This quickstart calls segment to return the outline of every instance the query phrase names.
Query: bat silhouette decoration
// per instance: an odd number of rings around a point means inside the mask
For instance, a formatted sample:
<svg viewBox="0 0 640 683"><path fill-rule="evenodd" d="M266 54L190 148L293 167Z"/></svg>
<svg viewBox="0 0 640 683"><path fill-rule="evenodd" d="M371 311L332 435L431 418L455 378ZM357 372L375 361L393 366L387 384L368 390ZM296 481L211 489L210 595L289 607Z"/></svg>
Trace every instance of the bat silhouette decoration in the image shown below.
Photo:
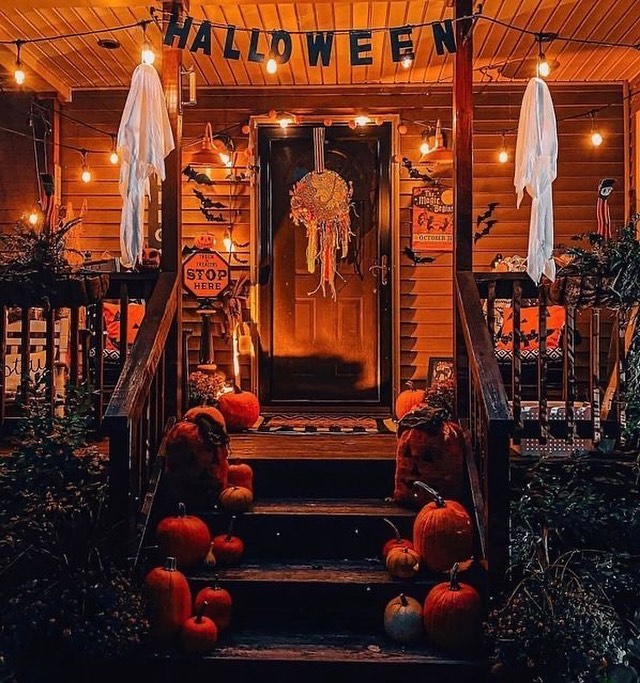
<svg viewBox="0 0 640 683"><path fill-rule="evenodd" d="M429 175L425 173L420 172L417 168L414 167L410 159L403 157L402 162L402 166L408 170L409 176L413 179L421 180L424 182L435 182L433 178Z"/></svg>
<svg viewBox="0 0 640 683"><path fill-rule="evenodd" d="M481 223L492 217L495 210L500 204L497 202L492 202L487 205L487 209L484 213L480 214L476 217L476 226L479 227Z"/></svg>
<svg viewBox="0 0 640 683"><path fill-rule="evenodd" d="M477 242L485 236L489 234L494 225L498 223L498 220L492 219L485 222L483 228L475 232L473 238L475 244Z"/></svg>
<svg viewBox="0 0 640 683"><path fill-rule="evenodd" d="M414 265L425 263L430 263L434 261L436 257L434 256L425 256L421 257L416 254L411 248L407 246L404 250L404 254L413 261Z"/></svg>

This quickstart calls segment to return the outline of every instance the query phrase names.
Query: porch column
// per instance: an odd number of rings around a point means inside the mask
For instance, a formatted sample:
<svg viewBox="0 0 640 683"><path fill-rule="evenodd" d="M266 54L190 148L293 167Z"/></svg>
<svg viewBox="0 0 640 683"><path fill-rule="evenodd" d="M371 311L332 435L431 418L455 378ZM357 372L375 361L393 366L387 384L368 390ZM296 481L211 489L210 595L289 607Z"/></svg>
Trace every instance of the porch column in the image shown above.
<svg viewBox="0 0 640 683"><path fill-rule="evenodd" d="M178 48L166 46L163 42L161 76L168 109L169 118L174 138L175 148L165 159L165 180L162 184L161 213L162 237L162 254L161 269L166 272L175 272L177 277L181 279L182 219L181 181L182 119L181 90L182 51ZM167 340L166 351L166 376L165 393L166 415L178 417L182 404L182 321L181 288L179 288L179 299L175 320ZM188 0L163 1L162 8L164 17L163 28L166 23L168 14L188 11Z"/></svg>
<svg viewBox="0 0 640 683"><path fill-rule="evenodd" d="M472 233L473 181L473 53L472 19L456 22L456 51L454 65L453 98L454 199L454 249L453 260L454 288L456 287L455 276L458 271L468 271L472 269L472 253L473 237ZM453 303L455 310L453 335L454 345L454 363L456 382L456 405L459 418L467 418L469 413L468 398L469 377L468 360L454 292ZM455 0L455 19L473 15L472 0Z"/></svg>

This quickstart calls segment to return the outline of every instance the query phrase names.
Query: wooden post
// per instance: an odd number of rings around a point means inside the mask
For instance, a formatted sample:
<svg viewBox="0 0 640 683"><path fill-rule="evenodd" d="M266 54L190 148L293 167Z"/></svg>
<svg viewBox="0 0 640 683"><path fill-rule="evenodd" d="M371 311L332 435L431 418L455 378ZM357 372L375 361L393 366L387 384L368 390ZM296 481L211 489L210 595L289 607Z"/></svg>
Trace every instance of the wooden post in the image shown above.
<svg viewBox="0 0 640 683"><path fill-rule="evenodd" d="M182 228L181 173L182 123L181 88L182 52L178 47L170 47L163 44L162 53L162 80L175 144L175 148L165 160L166 178L162 185L162 271L181 273ZM178 416L182 403L182 307L180 301L176 313L176 317L166 344L166 375L165 396L167 412L169 416ZM177 13L188 10L188 0L163 1L163 13L165 17L172 13ZM177 295L181 297L180 287Z"/></svg>
<svg viewBox="0 0 640 683"><path fill-rule="evenodd" d="M473 56L472 19L456 22L456 42L457 48L454 65L453 110L454 188L454 243L453 266L455 287L455 272L472 270L472 220L473 140L473 111L472 107L473 83ZM464 419L469 417L469 374L468 359L459 315L456 308L453 338L454 342L454 360L456 383L456 404L458 417ZM455 19L472 15L472 0L455 0ZM454 306L457 299L454 295Z"/></svg>

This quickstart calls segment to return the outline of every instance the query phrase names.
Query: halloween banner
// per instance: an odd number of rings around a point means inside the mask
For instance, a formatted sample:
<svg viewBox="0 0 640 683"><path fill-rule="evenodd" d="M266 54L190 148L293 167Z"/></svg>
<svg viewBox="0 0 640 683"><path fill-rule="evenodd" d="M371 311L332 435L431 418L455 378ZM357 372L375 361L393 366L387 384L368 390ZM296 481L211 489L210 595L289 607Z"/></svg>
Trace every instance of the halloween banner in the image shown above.
<svg viewBox="0 0 640 683"><path fill-rule="evenodd" d="M412 200L411 248L415 252L426 251L451 251L453 247L453 193L451 189L436 186L434 187L418 187L413 189Z"/></svg>
<svg viewBox="0 0 640 683"><path fill-rule="evenodd" d="M249 32L249 42L245 56L249 62L260 63L272 58L279 64L287 63L291 58L294 50L293 33L283 30L266 31L259 29L241 29L232 25L224 26L207 21L197 21L191 16L180 18L173 15L167 25L163 41L165 45L188 50L192 53L212 54L213 32L220 34L215 49L221 49L223 58L230 60L240 60L243 56L238 46L237 33ZM336 38L344 34L348 39L348 52L351 66L365 66L373 64L372 49L372 29L305 32L304 42L305 56L310 66L330 66L336 49ZM413 26L388 28L390 54L393 62L400 62L405 58L414 58L415 52L412 36ZM456 53L454 21L448 20L430 23L435 49L438 55Z"/></svg>

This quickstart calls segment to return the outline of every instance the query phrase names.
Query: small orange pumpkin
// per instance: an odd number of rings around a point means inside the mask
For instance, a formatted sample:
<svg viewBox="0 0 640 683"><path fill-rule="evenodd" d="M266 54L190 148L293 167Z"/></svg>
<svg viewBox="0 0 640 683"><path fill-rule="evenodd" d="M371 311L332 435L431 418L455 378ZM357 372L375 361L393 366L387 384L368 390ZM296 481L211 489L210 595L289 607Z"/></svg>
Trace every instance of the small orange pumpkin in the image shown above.
<svg viewBox="0 0 640 683"><path fill-rule="evenodd" d="M222 491L219 499L221 505L225 508L234 512L245 512L250 509L253 503L253 494L251 490L247 488L239 486L229 486Z"/></svg>
<svg viewBox="0 0 640 683"><path fill-rule="evenodd" d="M243 391L236 385L233 392L224 393L219 397L218 402L220 412L225 416L228 432L237 432L246 430L252 427L256 422L260 415L260 404L257 397L252 393L247 391Z"/></svg>
<svg viewBox="0 0 640 683"><path fill-rule="evenodd" d="M214 621L204 615L208 605L205 600L197 610L195 616L187 619L183 625L181 635L182 642L184 649L188 652L196 654L209 654L215 647L218 636L218 630Z"/></svg>
<svg viewBox="0 0 640 683"><path fill-rule="evenodd" d="M451 569L449 581L438 584L431 589L424 603L423 612L424 625L428 635L436 644L449 651L465 655L473 654L478 648L481 642L482 602L479 594L473 587L458 581L458 566L456 562Z"/></svg>
<svg viewBox="0 0 640 683"><path fill-rule="evenodd" d="M212 249L215 247L216 241L214 234L204 232L197 235L194 239L194 247L198 249Z"/></svg>
<svg viewBox="0 0 640 683"><path fill-rule="evenodd" d="M219 631L225 630L229 627L231 619L232 599L228 591L220 587L216 582L213 587L206 587L200 590L195 599L195 609L197 613L204 606L202 614L212 620L216 625Z"/></svg>
<svg viewBox="0 0 640 683"><path fill-rule="evenodd" d="M472 555L473 547L473 529L471 520L466 510L460 503L450 500L444 500L436 490L420 481L416 481L414 485L423 488L435 499L423 507L414 520L413 533L413 544L420 557L427 567L433 571L440 572L446 571L452 567L454 563L468 559Z"/></svg>
<svg viewBox="0 0 640 683"><path fill-rule="evenodd" d="M385 631L390 638L396 642L403 644L407 644L415 641L421 638L423 634L423 622L422 607L420 603L413 598L400 594L399 596L391 600L387 605L384 612L384 625Z"/></svg>
<svg viewBox="0 0 640 683"><path fill-rule="evenodd" d="M177 570L176 559L172 557L167 557L164 567L157 567L151 570L144 579L143 592L145 596L151 636L157 641L166 642L176 636L191 613L191 594L186 577Z"/></svg>
<svg viewBox="0 0 640 683"><path fill-rule="evenodd" d="M407 381L404 385L408 388L404 390L396 397L395 410L397 420L399 420L415 406L423 402L425 398L425 392L422 390L416 390L412 381Z"/></svg>
<svg viewBox="0 0 640 683"><path fill-rule="evenodd" d="M396 549L408 548L413 549L413 545L411 541L402 538L398 529L387 517L382 520L389 525L393 531L394 537L385 543L382 550L382 557L386 560L388 554L391 550Z"/></svg>
<svg viewBox="0 0 640 683"><path fill-rule="evenodd" d="M226 423L223 415L218 409L212 406L208 406L198 406L190 408L184 415L184 420L195 422L196 418L203 415L211 419L214 423L218 423L222 429L226 430Z"/></svg>
<svg viewBox="0 0 640 683"><path fill-rule="evenodd" d="M229 469L228 482L230 486L237 486L247 488L253 492L253 471L250 465L242 463L238 464L230 464Z"/></svg>
<svg viewBox="0 0 640 683"><path fill-rule="evenodd" d="M392 549L388 554L386 558L386 564L387 570L392 577L402 579L409 579L416 576L420 568L420 556L415 550L406 547Z"/></svg>
<svg viewBox="0 0 640 683"><path fill-rule="evenodd" d="M203 560L209 551L211 539L208 527L200 518L193 516L187 516L184 503L178 503L178 516L165 518L157 525L156 534L161 551L165 554L176 558L177 563L180 568L186 568L194 566Z"/></svg>
<svg viewBox="0 0 640 683"><path fill-rule="evenodd" d="M230 522L226 534L214 536L211 543L211 552L221 565L233 565L239 563L244 551L244 543L239 537L233 536L233 529L236 519L234 515Z"/></svg>

